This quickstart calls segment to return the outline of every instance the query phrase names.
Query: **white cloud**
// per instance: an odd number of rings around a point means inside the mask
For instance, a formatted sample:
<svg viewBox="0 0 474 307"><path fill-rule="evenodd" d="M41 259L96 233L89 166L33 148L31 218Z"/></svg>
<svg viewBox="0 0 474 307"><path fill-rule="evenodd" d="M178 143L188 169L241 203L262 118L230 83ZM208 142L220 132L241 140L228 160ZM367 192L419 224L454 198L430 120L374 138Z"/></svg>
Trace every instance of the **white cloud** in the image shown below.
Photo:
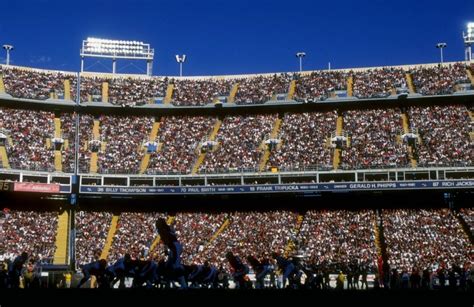
<svg viewBox="0 0 474 307"><path fill-rule="evenodd" d="M31 56L30 59L30 63L36 64L47 63L51 62L51 60L52 60L50 56L46 56L42 55L40 56Z"/></svg>

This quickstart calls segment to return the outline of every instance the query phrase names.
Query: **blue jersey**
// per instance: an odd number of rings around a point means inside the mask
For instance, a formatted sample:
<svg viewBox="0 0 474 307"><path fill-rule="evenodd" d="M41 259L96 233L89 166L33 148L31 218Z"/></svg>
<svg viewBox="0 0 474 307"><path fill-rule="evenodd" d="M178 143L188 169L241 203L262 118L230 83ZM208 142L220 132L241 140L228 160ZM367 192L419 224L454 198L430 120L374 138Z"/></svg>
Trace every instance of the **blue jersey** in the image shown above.
<svg viewBox="0 0 474 307"><path fill-rule="evenodd" d="M95 261L84 265L81 267L83 272L87 272L93 275L101 270L99 261Z"/></svg>
<svg viewBox="0 0 474 307"><path fill-rule="evenodd" d="M119 258L114 264L107 267L106 271L113 274L114 276L118 274L116 273L122 273L131 274L133 270L132 266L128 264L125 262L125 258L121 257L123 258Z"/></svg>
<svg viewBox="0 0 474 307"><path fill-rule="evenodd" d="M181 267L181 254L183 249L181 244L177 241L173 241L170 246L168 246L170 252L169 253L168 258L166 262L166 266L174 268Z"/></svg>
<svg viewBox="0 0 474 307"><path fill-rule="evenodd" d="M286 259L281 256L278 256L275 258L279 267L284 270L285 269L289 266L292 265L292 262Z"/></svg>
<svg viewBox="0 0 474 307"><path fill-rule="evenodd" d="M14 260L10 265L8 269L9 273L12 274L20 274L24 264L26 260L21 256L17 256Z"/></svg>

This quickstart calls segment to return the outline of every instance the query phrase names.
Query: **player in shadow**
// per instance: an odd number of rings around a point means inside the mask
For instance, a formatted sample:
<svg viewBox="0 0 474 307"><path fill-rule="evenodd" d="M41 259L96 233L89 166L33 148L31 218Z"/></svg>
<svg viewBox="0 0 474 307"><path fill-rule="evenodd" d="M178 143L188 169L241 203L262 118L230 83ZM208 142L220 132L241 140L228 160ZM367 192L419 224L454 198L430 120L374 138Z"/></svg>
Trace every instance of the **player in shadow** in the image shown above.
<svg viewBox="0 0 474 307"><path fill-rule="evenodd" d="M182 246L178 240L174 230L167 224L165 219L161 218L157 220L155 225L161 240L168 249L167 254L167 258L164 264L164 270L163 274L168 281L172 283L175 281L179 282L181 288L185 289L188 287L187 283L185 279L185 270L181 260Z"/></svg>

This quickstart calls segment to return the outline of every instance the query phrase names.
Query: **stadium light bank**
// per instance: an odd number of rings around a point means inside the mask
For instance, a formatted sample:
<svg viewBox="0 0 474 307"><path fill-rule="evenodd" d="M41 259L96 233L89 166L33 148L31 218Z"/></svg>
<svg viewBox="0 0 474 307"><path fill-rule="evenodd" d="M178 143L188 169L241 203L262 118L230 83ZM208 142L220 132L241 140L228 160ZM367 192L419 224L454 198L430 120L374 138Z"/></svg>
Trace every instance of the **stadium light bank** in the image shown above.
<svg viewBox="0 0 474 307"><path fill-rule="evenodd" d="M473 60L472 51L472 45L474 42L474 22L469 22L467 25L467 33L463 33L464 42L465 46L465 60L467 61L471 61Z"/></svg>
<svg viewBox="0 0 474 307"><path fill-rule="evenodd" d="M113 62L112 68L112 72L116 74L116 59L142 60L146 60L147 64L147 75L151 77L154 54L154 49L150 48L150 44L139 41L116 40L95 38L90 37L82 41L82 47L80 51L81 63L81 72L84 72L84 57L107 58L111 58Z"/></svg>

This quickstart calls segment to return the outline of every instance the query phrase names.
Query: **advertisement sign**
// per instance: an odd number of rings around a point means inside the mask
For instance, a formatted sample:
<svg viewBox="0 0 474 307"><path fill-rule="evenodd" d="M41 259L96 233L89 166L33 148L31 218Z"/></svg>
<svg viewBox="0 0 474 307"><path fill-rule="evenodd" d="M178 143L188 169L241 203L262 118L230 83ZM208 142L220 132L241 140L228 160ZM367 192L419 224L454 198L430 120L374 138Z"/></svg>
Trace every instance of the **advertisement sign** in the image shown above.
<svg viewBox="0 0 474 307"><path fill-rule="evenodd" d="M58 184L33 183L14 183L14 191L17 192L29 192L50 193L59 193L60 191L60 185Z"/></svg>

